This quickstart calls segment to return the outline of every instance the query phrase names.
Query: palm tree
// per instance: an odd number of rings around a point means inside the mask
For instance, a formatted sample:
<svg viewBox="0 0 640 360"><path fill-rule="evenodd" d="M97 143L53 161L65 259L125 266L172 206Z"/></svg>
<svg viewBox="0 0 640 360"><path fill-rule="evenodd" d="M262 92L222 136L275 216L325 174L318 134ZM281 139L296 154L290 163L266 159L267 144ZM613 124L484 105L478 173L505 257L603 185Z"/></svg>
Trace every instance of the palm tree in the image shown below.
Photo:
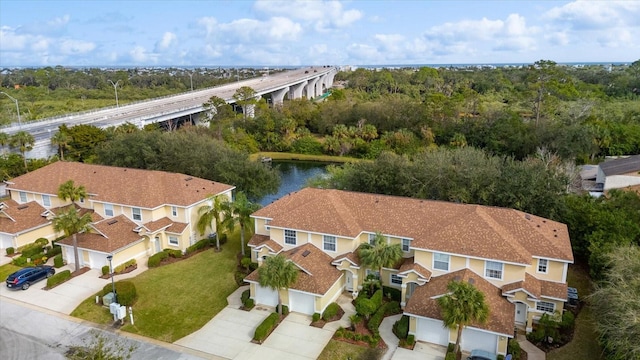
<svg viewBox="0 0 640 360"><path fill-rule="evenodd" d="M12 135L9 140L10 146L18 149L22 155L24 162L25 169L28 173L27 160L25 156L25 153L32 150L35 143L35 138L29 133L25 131L19 131Z"/></svg>
<svg viewBox="0 0 640 360"><path fill-rule="evenodd" d="M227 197L223 195L215 195L208 198L212 205L208 205L198 208L198 214L199 218L196 225L198 231L203 236L208 227L210 229L212 224L215 220L216 241L216 245L217 251L220 251L220 231L225 212L228 212L229 201Z"/></svg>
<svg viewBox="0 0 640 360"><path fill-rule="evenodd" d="M73 205L69 210L61 213L52 219L53 227L56 232L63 232L66 237L72 237L74 251L75 271L79 271L79 258L77 246L77 234L88 230L91 223L92 219L89 213L85 213L82 217Z"/></svg>
<svg viewBox="0 0 640 360"><path fill-rule="evenodd" d="M9 135L3 132L0 132L0 147L3 147L9 144L10 140L10 139ZM3 152L4 154L4 150L3 148Z"/></svg>
<svg viewBox="0 0 640 360"><path fill-rule="evenodd" d="M489 316L489 309L483 293L471 284L466 282L453 280L447 285L448 293L441 297L437 298L437 302L441 308L444 326L450 329L457 329L457 337L454 350L457 355L459 351L463 327L475 322L486 323Z"/></svg>
<svg viewBox="0 0 640 360"><path fill-rule="evenodd" d="M82 184L76 187L73 180L69 180L59 186L58 193L58 197L64 201L69 200L75 204L75 202L82 199L87 198L88 194L85 187Z"/></svg>
<svg viewBox="0 0 640 360"><path fill-rule="evenodd" d="M252 224L251 214L259 209L261 205L249 201L244 192L237 192L235 201L229 204L229 215L224 217L229 218L228 225L230 230L232 230L236 223L240 225L241 251L243 258L245 255L244 237L246 228L251 228Z"/></svg>
<svg viewBox="0 0 640 360"><path fill-rule="evenodd" d="M267 257L264 262L263 265L258 268L258 281L261 286L270 288L274 290L278 293L278 311L279 315L282 315L282 304L279 289L283 288L287 289L294 284L297 279L299 273L294 263L288 260L282 255Z"/></svg>
<svg viewBox="0 0 640 360"><path fill-rule="evenodd" d="M69 148L69 144L72 140L71 136L67 133L63 131L58 131L52 136L51 141L52 145L57 146L61 157L61 160L64 161L64 150L68 149Z"/></svg>
<svg viewBox="0 0 640 360"><path fill-rule="evenodd" d="M384 236L380 232L376 232L375 237L373 240L373 244L365 243L361 244L358 251L359 258L364 266L378 270L380 276L382 273L382 267L391 267L397 264L402 258L402 250L400 244L388 244Z"/></svg>

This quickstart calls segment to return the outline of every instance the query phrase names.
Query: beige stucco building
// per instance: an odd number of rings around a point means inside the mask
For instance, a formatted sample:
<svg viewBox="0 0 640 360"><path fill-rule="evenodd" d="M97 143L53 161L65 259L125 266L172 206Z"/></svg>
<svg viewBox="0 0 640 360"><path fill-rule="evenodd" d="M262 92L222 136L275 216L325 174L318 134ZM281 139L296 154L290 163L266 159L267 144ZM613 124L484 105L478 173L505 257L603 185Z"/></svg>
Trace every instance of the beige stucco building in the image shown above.
<svg viewBox="0 0 640 360"><path fill-rule="evenodd" d="M0 244L2 248L23 246L41 237L53 240L61 236L53 231L51 220L55 215L69 206L76 206L81 213L89 212L93 219L90 232L78 234L79 261L81 266L99 268L108 264L106 257L110 254L114 256L112 263L114 267L131 259L143 259L166 248L184 251L188 247L215 230L215 225L205 234L198 233L196 229L199 208L210 204L209 196L222 195L232 199L233 186L177 173L115 167L60 161L5 182L11 199L0 205ZM76 186L84 185L89 197L72 204L57 197L59 185L72 179ZM74 262L72 242L70 238L57 242L63 249L63 257L69 264Z"/></svg>
<svg viewBox="0 0 640 360"><path fill-rule="evenodd" d="M450 280L469 281L480 289L490 301L491 319L486 325L476 324L463 329L462 346L463 350L482 349L500 354L506 354L507 339L513 337L515 326L531 331L533 323L545 313L562 312L567 298L566 270L573 259L567 225L511 209L342 191L307 188L287 195L253 214L255 221L255 234L249 242L252 260L259 264L268 256L283 254L296 264L304 275L289 289L279 291L284 304L292 310L310 314L322 311L344 291L358 292L368 274L378 272L361 266L357 250L362 243L372 241L378 231L391 243L401 244L404 259L392 268L383 268L380 277L384 285L401 290L403 311L410 317L410 332L419 340L445 345L455 341L456 331L444 328L434 298L446 294L446 286ZM276 305L278 292L259 286L256 272L245 279L251 283L251 297L259 304Z"/></svg>

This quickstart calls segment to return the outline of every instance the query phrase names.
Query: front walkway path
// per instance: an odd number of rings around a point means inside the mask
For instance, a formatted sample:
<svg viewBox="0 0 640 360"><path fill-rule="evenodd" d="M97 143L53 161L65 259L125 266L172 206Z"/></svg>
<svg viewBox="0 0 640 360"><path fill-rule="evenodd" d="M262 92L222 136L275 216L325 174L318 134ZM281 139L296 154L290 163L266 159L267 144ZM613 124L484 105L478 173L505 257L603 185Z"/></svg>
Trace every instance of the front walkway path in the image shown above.
<svg viewBox="0 0 640 360"><path fill-rule="evenodd" d="M323 329L328 330L335 332L339 327L347 328L351 326L351 322L350 317L356 313L354 305L352 304L353 298L350 293L342 293L335 302L343 309L344 313L340 320L331 322L324 325Z"/></svg>
<svg viewBox="0 0 640 360"><path fill-rule="evenodd" d="M388 349L382 358L382 360L390 360L393 356L397 348L398 348L399 340L393 332L393 325L402 317L402 313L384 318L379 328L380 335L386 344Z"/></svg>
<svg viewBox="0 0 640 360"><path fill-rule="evenodd" d="M521 348L522 349L527 352L528 360L546 360L546 353L538 348L527 340L525 335L517 334L517 340Z"/></svg>

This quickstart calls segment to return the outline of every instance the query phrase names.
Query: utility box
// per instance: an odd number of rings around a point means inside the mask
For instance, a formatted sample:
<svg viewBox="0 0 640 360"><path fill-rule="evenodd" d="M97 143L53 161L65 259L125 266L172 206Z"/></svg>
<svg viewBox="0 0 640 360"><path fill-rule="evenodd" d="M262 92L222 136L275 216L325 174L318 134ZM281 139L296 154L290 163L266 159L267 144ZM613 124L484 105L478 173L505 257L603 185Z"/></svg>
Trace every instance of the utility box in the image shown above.
<svg viewBox="0 0 640 360"><path fill-rule="evenodd" d="M126 306L122 306L118 304L115 305L118 305L116 312L116 315L117 319L121 320L125 318L126 316Z"/></svg>
<svg viewBox="0 0 640 360"><path fill-rule="evenodd" d="M109 305L110 311L110 313L114 315L117 315L118 311L120 307L120 304L113 302Z"/></svg>
<svg viewBox="0 0 640 360"><path fill-rule="evenodd" d="M102 299L103 305L108 306L115 301L115 297L113 292L110 292L108 293L102 297Z"/></svg>

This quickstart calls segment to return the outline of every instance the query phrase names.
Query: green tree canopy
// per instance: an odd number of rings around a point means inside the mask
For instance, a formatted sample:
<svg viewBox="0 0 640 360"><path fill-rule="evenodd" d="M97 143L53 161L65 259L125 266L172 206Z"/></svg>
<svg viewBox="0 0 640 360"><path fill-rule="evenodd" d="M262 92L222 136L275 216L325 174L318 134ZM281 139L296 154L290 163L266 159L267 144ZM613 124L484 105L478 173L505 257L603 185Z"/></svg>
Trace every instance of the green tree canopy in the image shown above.
<svg viewBox="0 0 640 360"><path fill-rule="evenodd" d="M27 161L25 153L32 150L35 143L35 138L29 133L25 131L19 131L10 136L9 142L10 146L19 150L23 158L24 165L25 171L28 171Z"/></svg>
<svg viewBox="0 0 640 360"><path fill-rule="evenodd" d="M382 276L382 267L394 267L402 258L402 250L400 244L388 244L384 235L377 231L373 240L373 244L367 243L361 244L358 249L358 255L363 265L369 268L377 270L379 275Z"/></svg>
<svg viewBox="0 0 640 360"><path fill-rule="evenodd" d="M56 232L63 232L66 237L72 237L74 251L75 271L79 271L79 262L77 238L77 234L88 230L92 221L90 213L86 213L82 216L74 206L70 206L69 210L63 211L54 217L52 220L53 227Z"/></svg>
<svg viewBox="0 0 640 360"><path fill-rule="evenodd" d="M264 261L262 266L258 267L258 281L261 286L270 288L278 292L278 311L281 316L282 314L282 303L279 290L282 289L287 289L296 282L299 273L297 268L294 263L285 258L281 253L279 255L267 257Z"/></svg>
<svg viewBox="0 0 640 360"><path fill-rule="evenodd" d="M210 204L203 206L198 209L198 220L196 224L197 229L202 236L208 228L212 228L212 225L215 225L216 237L216 245L217 251L220 251L220 238L224 220L228 222L228 217L225 218L225 214L229 214L229 201L227 197L223 195L213 195L208 198Z"/></svg>
<svg viewBox="0 0 640 360"><path fill-rule="evenodd" d="M261 205L249 201L245 193L243 192L236 193L235 200L229 205L228 225L232 230L236 223L240 225L241 252L244 257L245 254L245 230L248 229L252 230L253 221L250 215L259 209Z"/></svg>

